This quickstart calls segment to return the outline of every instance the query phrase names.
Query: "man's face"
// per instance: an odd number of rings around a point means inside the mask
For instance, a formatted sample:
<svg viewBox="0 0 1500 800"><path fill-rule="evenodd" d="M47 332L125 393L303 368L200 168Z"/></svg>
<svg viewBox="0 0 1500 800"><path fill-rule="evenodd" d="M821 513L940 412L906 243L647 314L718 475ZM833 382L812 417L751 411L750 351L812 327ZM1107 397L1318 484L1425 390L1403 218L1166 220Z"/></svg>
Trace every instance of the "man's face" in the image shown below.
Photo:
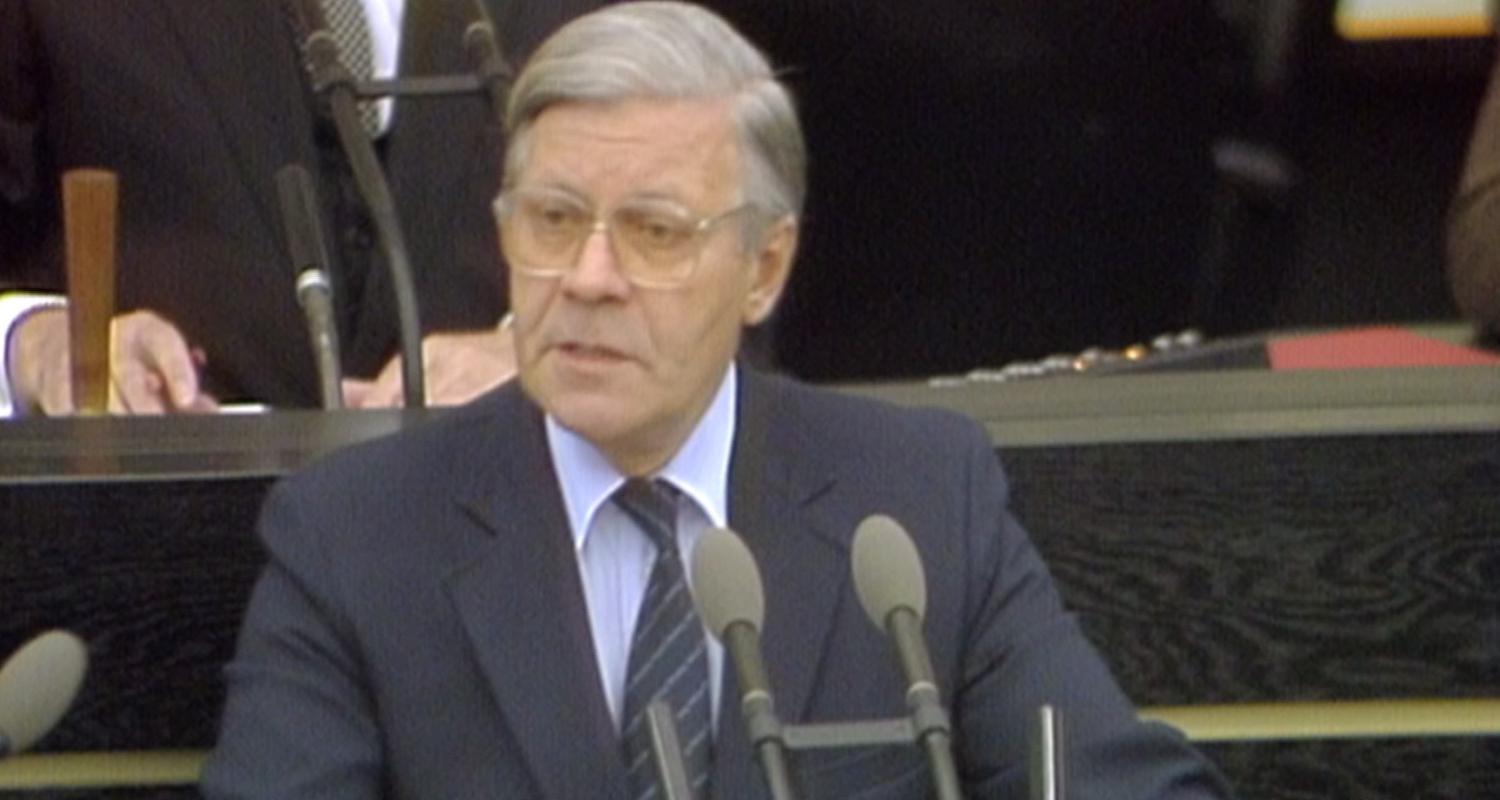
<svg viewBox="0 0 1500 800"><path fill-rule="evenodd" d="M784 284L795 241L795 225L788 219L771 226L759 246L746 253L740 234L749 214L739 214L705 231L697 268L683 284L667 288L644 288L627 281L607 234L595 231L583 244L573 268L559 277L535 277L512 268L510 278L520 376L524 389L561 424L593 442L626 474L646 474L668 461L699 419L736 351L742 326L757 323L770 313ZM623 204L663 201L678 204L697 217L711 217L742 203L740 154L726 102L634 100L610 104L563 104L544 111L532 124L529 156L511 182L516 188L558 190L588 203L602 219Z"/></svg>

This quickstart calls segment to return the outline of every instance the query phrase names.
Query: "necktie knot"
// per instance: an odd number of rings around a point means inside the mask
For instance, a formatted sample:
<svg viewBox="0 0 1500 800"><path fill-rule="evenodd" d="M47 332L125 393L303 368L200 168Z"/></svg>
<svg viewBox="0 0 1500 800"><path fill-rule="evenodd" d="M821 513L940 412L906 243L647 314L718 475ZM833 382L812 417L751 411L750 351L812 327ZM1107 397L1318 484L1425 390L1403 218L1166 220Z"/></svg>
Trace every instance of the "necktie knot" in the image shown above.
<svg viewBox="0 0 1500 800"><path fill-rule="evenodd" d="M677 506L677 492L668 482L658 479L629 478L616 492L613 497L614 501L636 524L647 536L657 548L659 555L676 550L675 534Z"/></svg>

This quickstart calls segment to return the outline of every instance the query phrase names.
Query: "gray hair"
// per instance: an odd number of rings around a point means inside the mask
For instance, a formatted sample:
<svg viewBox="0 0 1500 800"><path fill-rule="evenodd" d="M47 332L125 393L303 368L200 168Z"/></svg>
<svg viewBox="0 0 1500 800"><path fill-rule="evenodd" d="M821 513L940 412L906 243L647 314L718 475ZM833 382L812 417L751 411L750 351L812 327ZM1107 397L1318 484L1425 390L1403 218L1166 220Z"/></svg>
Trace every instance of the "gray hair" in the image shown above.
<svg viewBox="0 0 1500 800"><path fill-rule="evenodd" d="M680 2L634 2L610 6L572 21L550 36L532 56L512 86L507 108L508 146L505 162L508 183L529 155L529 131L536 118L550 106L565 103L606 103L640 98L689 99L733 98L733 118L743 160L743 199L773 217L800 214L806 190L806 149L790 93L777 81L766 58L723 19L703 8Z"/></svg>

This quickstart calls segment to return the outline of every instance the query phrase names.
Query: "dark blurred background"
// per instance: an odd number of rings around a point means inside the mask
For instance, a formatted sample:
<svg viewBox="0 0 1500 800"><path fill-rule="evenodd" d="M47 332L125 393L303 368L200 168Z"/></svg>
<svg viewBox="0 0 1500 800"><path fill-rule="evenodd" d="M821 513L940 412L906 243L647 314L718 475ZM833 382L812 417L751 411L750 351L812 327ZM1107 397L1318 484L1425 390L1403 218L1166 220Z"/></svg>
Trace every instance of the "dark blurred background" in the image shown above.
<svg viewBox="0 0 1500 800"><path fill-rule="evenodd" d="M952 373L1094 346L1120 347L1193 326L1213 338L1279 328L1452 319L1456 315L1443 282L1442 223L1494 53L1493 36L1437 36L1409 29L1394 37L1348 39L1335 28L1337 0L931 0L917 5L904 0L720 0L711 3L765 47L797 93L812 156L801 257L775 331L775 359L791 372L820 381Z"/></svg>

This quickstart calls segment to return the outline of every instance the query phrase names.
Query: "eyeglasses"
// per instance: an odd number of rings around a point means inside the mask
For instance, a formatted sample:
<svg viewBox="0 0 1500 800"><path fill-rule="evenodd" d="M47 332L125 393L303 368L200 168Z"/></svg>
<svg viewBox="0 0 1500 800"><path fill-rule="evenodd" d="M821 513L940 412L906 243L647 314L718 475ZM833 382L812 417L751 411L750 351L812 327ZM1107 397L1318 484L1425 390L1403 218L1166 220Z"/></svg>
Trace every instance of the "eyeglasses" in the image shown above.
<svg viewBox="0 0 1500 800"><path fill-rule="evenodd" d="M587 240L596 232L605 231L621 272L633 285L651 288L671 288L685 283L696 270L709 233L720 223L754 207L746 202L714 215L701 217L670 201L636 200L616 207L602 220L592 208L571 193L547 188L516 188L501 193L492 206L500 229L502 247L511 268L529 276L559 278L575 268Z"/></svg>

